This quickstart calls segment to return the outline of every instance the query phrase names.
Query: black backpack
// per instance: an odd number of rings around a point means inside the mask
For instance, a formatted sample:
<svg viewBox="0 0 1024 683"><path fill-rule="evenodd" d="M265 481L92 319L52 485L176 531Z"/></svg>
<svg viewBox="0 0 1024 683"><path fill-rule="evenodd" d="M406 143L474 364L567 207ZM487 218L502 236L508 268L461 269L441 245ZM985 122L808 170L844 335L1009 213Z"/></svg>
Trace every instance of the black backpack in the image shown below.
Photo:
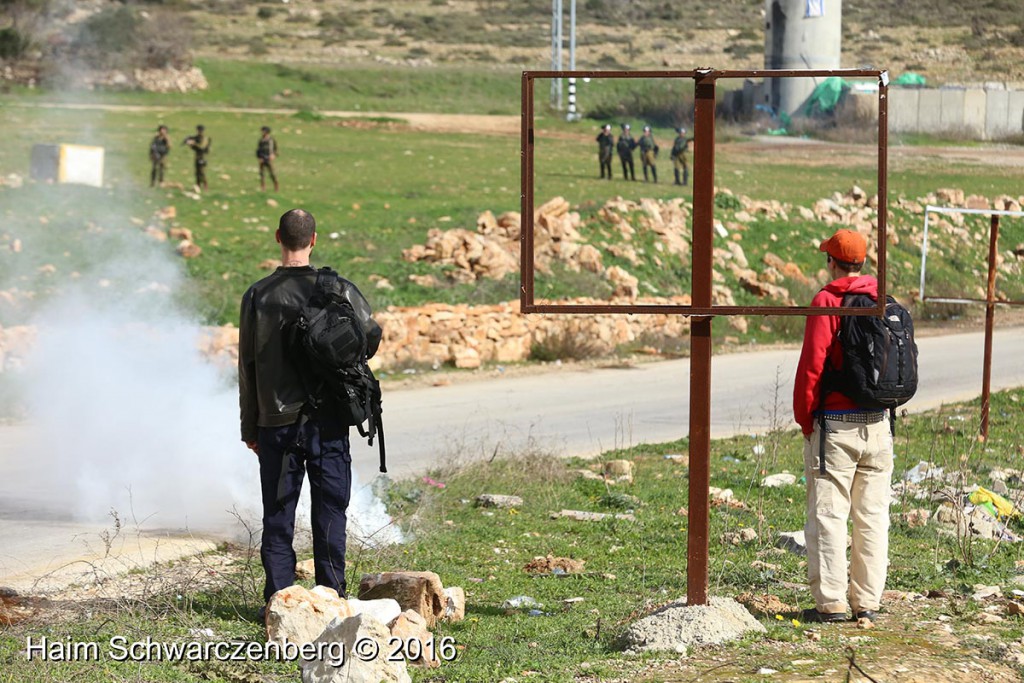
<svg viewBox="0 0 1024 683"><path fill-rule="evenodd" d="M382 401L380 386L367 363L367 338L352 306L341 293L342 285L340 277L332 269L325 267L318 271L313 294L300 311L292 327L292 343L294 356L308 396L303 409L303 420L308 419L308 414L324 409L338 415L344 424L356 427L371 447L375 437L379 437L380 472L386 472L384 430L381 417Z"/></svg>
<svg viewBox="0 0 1024 683"><path fill-rule="evenodd" d="M910 400L916 392L918 381L918 351L914 337L913 321L909 312L891 296L887 296L884 316L845 316L841 318L837 339L843 351L842 369L832 369L827 362L823 386L824 391L839 391L851 399L858 407L891 411ZM848 294L843 298L842 307L876 307L876 299L864 294Z"/></svg>

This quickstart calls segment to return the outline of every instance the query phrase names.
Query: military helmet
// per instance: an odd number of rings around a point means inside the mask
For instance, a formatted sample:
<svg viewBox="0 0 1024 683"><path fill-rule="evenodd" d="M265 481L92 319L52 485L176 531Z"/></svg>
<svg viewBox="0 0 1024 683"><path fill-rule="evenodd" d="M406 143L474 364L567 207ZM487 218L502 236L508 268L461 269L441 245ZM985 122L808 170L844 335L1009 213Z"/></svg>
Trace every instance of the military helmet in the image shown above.
<svg viewBox="0 0 1024 683"><path fill-rule="evenodd" d="M629 130L630 128L630 124L626 123L624 123L620 125L623 130Z"/></svg>
<svg viewBox="0 0 1024 683"><path fill-rule="evenodd" d="M168 130L168 127L164 124L159 124L157 128L157 132L159 132L163 130Z"/></svg>
<svg viewBox="0 0 1024 683"><path fill-rule="evenodd" d="M678 127L675 129L678 134L682 135L686 133L686 129L683 127Z"/></svg>
<svg viewBox="0 0 1024 683"><path fill-rule="evenodd" d="M200 132L202 132L205 130L205 126L200 124L196 126L196 130Z"/></svg>
<svg viewBox="0 0 1024 683"><path fill-rule="evenodd" d="M606 131L610 131L612 127L611 124L603 124L605 125L601 128Z"/></svg>
<svg viewBox="0 0 1024 683"><path fill-rule="evenodd" d="M651 127L649 125L645 125L643 128L644 133L645 132L649 132L651 131Z"/></svg>
<svg viewBox="0 0 1024 683"><path fill-rule="evenodd" d="M261 132L266 133L272 132L271 131L270 127L266 126L262 126L261 128Z"/></svg>

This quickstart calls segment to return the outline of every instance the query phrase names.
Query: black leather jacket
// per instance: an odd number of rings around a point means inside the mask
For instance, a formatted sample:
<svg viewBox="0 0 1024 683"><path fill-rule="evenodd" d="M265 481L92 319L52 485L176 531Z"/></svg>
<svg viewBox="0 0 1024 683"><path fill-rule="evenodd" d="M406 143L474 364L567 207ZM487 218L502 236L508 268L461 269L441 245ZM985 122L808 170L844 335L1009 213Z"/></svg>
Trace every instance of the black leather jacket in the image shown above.
<svg viewBox="0 0 1024 683"><path fill-rule="evenodd" d="M302 379L289 355L288 332L290 325L313 293L317 272L312 266L279 267L275 272L251 286L242 298L240 321L238 374L242 441L257 441L258 427L278 427L295 423L307 395ZM381 328L372 318L369 304L354 284L341 278L342 294L351 304L367 336L369 358L375 354L381 339Z"/></svg>

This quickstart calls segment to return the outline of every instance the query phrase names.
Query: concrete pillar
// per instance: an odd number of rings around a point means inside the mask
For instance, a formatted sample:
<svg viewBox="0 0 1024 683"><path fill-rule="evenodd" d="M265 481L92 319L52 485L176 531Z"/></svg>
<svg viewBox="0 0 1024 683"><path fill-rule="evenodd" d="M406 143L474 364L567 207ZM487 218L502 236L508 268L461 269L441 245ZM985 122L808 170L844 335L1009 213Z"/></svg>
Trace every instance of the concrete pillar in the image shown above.
<svg viewBox="0 0 1024 683"><path fill-rule="evenodd" d="M827 69L840 68L841 62L842 0L766 0L766 26L765 69ZM821 79L792 78L788 79L775 79L769 83L771 105L781 112L792 114L801 107Z"/></svg>

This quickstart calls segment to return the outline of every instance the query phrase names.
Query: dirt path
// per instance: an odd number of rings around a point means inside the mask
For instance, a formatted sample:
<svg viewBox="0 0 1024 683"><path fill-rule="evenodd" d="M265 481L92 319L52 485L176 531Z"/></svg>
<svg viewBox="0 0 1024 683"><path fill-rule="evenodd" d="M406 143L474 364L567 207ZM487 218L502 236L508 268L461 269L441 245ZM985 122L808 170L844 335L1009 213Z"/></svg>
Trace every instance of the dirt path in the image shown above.
<svg viewBox="0 0 1024 683"><path fill-rule="evenodd" d="M489 134L498 135L520 135L520 117L516 115L479 115L364 111L325 110L316 113L329 118L393 119L406 121L412 129L428 132ZM269 114L289 116L298 113L299 109L277 108L257 108L198 106L194 107L73 103L38 103L14 102L9 106L33 108L104 111L111 112L165 112L174 109L202 112L244 114Z"/></svg>

